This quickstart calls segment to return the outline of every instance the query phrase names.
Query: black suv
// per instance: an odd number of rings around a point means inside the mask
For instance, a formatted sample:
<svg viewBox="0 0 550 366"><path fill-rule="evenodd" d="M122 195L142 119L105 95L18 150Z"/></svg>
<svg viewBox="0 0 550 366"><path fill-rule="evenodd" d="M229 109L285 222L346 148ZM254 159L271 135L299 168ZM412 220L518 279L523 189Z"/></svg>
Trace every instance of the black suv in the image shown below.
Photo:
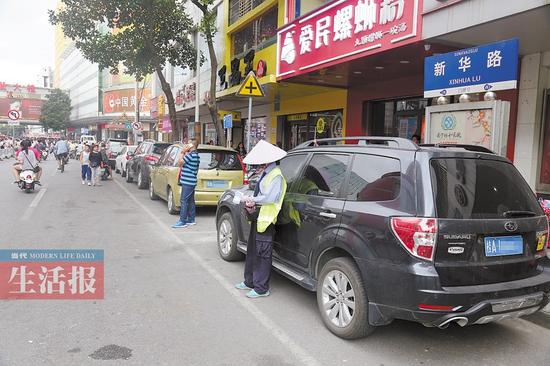
<svg viewBox="0 0 550 366"><path fill-rule="evenodd" d="M137 179L138 188L143 189L147 188L149 185L151 166L155 165L164 151L172 144L170 143L157 142L153 140L145 140L139 144L134 152L130 154L131 158L127 163L126 170L126 182L130 183L135 179Z"/></svg>
<svg viewBox="0 0 550 366"><path fill-rule="evenodd" d="M377 326L389 324L393 319L403 319L443 328L454 322L460 325L482 324L507 318L523 316L536 312L550 301L550 275L538 263L545 254L548 234L548 222L531 189L510 161L483 148L466 145L444 146L419 146L400 138L353 137L342 139L326 139L300 145L279 163L288 184L286 196L276 227L273 267L282 274L309 290L316 291L319 310L326 326L338 336L349 339L366 336ZM220 256L227 261L242 259L250 229L234 191L227 191L220 199L217 211L218 245Z"/></svg>

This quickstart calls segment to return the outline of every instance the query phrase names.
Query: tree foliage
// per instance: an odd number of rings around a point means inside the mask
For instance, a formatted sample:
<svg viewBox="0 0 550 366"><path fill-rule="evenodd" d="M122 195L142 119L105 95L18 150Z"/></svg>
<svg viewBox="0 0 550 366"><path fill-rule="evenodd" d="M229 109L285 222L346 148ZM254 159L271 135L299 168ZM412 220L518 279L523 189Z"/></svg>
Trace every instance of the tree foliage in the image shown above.
<svg viewBox="0 0 550 366"><path fill-rule="evenodd" d="M71 109L71 101L68 94L60 89L53 89L42 106L40 120L45 130L52 129L55 131L61 131L66 129L69 121Z"/></svg>
<svg viewBox="0 0 550 366"><path fill-rule="evenodd" d="M176 114L174 100L170 85L162 73L164 66L169 63L175 66L195 68L195 50L189 35L194 26L185 9L185 0L62 0L63 6L58 12L50 11L49 15L51 24L62 24L64 35L73 40L86 59L98 64L100 68L109 68L112 73L118 73L118 65L122 62L129 74L134 75L138 81L152 73L157 73L166 97L174 134L179 137L179 127L176 122Z"/></svg>
<svg viewBox="0 0 550 366"><path fill-rule="evenodd" d="M206 101L212 121L215 127L218 138L221 145L225 147L226 141L222 122L218 117L218 110L216 100L216 93L217 71L218 63L214 43L214 38L217 31L216 23L217 19L217 11L212 6L215 0L190 0L194 5L198 7L202 14L202 18L199 26L199 30L204 36L207 42L210 62L210 98Z"/></svg>

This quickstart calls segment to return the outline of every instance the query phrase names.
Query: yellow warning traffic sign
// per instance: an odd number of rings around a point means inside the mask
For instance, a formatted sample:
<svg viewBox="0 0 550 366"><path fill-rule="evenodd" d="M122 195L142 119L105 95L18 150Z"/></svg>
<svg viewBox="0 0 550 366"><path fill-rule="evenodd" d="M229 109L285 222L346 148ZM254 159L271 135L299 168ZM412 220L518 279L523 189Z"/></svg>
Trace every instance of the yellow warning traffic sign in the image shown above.
<svg viewBox="0 0 550 366"><path fill-rule="evenodd" d="M250 97L263 97L265 96L261 86L253 71L251 71L246 77L244 81L236 94L237 96Z"/></svg>

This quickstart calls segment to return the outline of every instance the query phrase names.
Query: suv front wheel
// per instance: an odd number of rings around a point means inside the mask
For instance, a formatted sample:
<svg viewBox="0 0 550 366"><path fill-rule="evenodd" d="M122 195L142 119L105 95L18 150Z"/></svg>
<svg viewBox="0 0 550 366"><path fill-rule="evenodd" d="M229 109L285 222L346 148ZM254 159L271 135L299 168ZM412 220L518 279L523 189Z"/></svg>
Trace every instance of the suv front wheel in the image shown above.
<svg viewBox="0 0 550 366"><path fill-rule="evenodd" d="M333 259L327 262L322 269L317 284L317 300L322 319L329 330L339 337L346 339L354 339L364 337L370 334L375 328L368 323L368 302L366 292L360 272L355 263L349 258L342 257Z"/></svg>

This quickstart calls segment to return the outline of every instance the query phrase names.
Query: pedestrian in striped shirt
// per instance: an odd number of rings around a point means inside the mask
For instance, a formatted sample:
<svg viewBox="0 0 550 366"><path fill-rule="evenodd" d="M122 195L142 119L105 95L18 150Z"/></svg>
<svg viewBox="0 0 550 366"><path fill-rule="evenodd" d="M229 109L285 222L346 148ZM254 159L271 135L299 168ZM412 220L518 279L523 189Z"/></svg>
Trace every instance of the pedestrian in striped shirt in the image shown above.
<svg viewBox="0 0 550 366"><path fill-rule="evenodd" d="M182 149L178 165L181 167L181 173L179 179L179 183L181 186L180 213L180 218L178 222L171 227L175 228L181 228L197 224L195 221L196 212L194 195L197 182L197 176L200 162L200 158L197 149L197 141L193 139Z"/></svg>

